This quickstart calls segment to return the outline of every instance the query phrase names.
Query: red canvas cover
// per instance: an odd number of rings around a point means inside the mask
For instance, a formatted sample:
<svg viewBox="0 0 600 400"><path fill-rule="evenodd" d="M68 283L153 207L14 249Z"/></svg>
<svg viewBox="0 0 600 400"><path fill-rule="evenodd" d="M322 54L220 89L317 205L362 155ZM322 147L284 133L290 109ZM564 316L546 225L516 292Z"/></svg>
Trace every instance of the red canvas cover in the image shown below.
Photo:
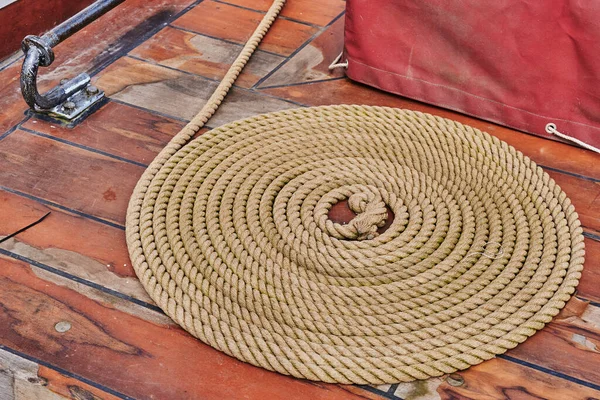
<svg viewBox="0 0 600 400"><path fill-rule="evenodd" d="M537 135L552 137L546 130L547 123L554 123L558 131L600 148L600 0L347 0L344 58L348 61L347 75L352 79L394 93L461 112Z"/></svg>

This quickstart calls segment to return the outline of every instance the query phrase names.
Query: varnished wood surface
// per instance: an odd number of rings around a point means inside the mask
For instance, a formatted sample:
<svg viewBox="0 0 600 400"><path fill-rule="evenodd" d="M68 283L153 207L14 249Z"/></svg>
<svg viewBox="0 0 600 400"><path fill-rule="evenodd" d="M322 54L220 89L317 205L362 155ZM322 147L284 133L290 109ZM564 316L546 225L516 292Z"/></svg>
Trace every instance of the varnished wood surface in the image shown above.
<svg viewBox="0 0 600 400"><path fill-rule="evenodd" d="M263 16L263 13L211 0L206 0L182 16L173 23L174 26L202 34L243 44L248 40ZM319 28L286 19L278 18L263 39L258 48L267 51L282 55L289 56L300 46L314 34L318 31Z"/></svg>
<svg viewBox="0 0 600 400"><path fill-rule="evenodd" d="M349 103L393 106L428 112L469 124L505 140L544 167L572 199L584 226L587 257L577 295L554 321L523 344L497 358L459 373L465 383L453 387L446 376L421 382L373 388L319 384L278 375L234 360L191 338L159 310L139 284L129 262L123 228L128 198L140 174L161 148L202 106L269 5L269 0L206 0L192 4L189 0L128 1L57 48L57 62L47 71L42 70L41 86L48 88L63 77L90 70L95 84L107 92L111 101L74 128L27 116L18 89L18 63L0 71L0 237L6 236L51 211L46 220L0 245L0 399L114 399L118 398L155 399L506 399L600 399L600 231L600 157L582 149L528 135L473 118L374 90L344 79L341 71L329 71L327 67L341 49L343 38L343 0L289 0L273 29L209 126L261 113L302 106ZM341 205L331 217L345 219L351 215ZM72 329L57 333L55 323L69 321Z"/></svg>
<svg viewBox="0 0 600 400"><path fill-rule="evenodd" d="M144 111L134 107L113 102L109 102L74 128L67 128L58 124L42 123L35 119L31 119L22 124L22 129L35 134L48 136L56 140L67 142L71 145L105 153L110 156L120 157L127 160L147 165L164 146L183 126L184 122ZM126 114L127 118L123 118Z"/></svg>
<svg viewBox="0 0 600 400"><path fill-rule="evenodd" d="M98 399L115 400L120 398L106 391L99 389L71 376L66 372L62 372L39 364L16 353L0 349L0 399L6 400L15 398L20 399L48 399L55 400L68 398L84 400L94 400Z"/></svg>
<svg viewBox="0 0 600 400"><path fill-rule="evenodd" d="M332 0L304 1L292 0L287 3L281 13L281 17L292 19L297 21L320 26L324 26L330 23L334 17L345 9L345 0ZM271 6L271 0L227 0L226 3L264 12Z"/></svg>
<svg viewBox="0 0 600 400"><path fill-rule="evenodd" d="M150 62L130 57L124 57L114 63L98 75L95 83L114 99L182 120L189 120L197 113L198 109L206 102L219 82L207 78L154 64ZM240 87L234 87L228 95L228 101L224 102L210 122L211 126L218 126L224 123L265 112L281 110L296 107L295 103L262 94Z"/></svg>
<svg viewBox="0 0 600 400"><path fill-rule="evenodd" d="M209 37L175 28L168 27L130 53L139 58L165 66L217 80L221 80L241 50L242 45ZM236 85L248 88L254 86L259 80L285 60L282 56L257 50L236 81ZM170 43L168 47L164 47L164 43Z"/></svg>

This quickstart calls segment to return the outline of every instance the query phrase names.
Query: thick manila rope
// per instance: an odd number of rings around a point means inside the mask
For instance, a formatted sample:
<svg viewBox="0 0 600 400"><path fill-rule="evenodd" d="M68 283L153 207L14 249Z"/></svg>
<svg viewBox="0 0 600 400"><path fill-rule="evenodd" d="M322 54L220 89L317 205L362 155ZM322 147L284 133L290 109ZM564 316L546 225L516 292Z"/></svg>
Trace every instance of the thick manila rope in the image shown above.
<svg viewBox="0 0 600 400"><path fill-rule="evenodd" d="M438 376L474 365L511 349L548 323L568 301L580 279L584 258L583 232L572 204L560 187L531 160L499 139L454 121L412 111L380 107L345 105L296 109L266 114L231 123L189 140L212 116L285 2L276 0L209 101L188 125L163 149L141 177L130 200L126 224L127 242L134 270L151 297L166 314L201 341L240 360L284 374L328 382L368 384L394 383ZM357 216L347 226L327 218L333 204L346 199ZM377 230L385 223L389 210L394 214L392 225L380 235Z"/></svg>

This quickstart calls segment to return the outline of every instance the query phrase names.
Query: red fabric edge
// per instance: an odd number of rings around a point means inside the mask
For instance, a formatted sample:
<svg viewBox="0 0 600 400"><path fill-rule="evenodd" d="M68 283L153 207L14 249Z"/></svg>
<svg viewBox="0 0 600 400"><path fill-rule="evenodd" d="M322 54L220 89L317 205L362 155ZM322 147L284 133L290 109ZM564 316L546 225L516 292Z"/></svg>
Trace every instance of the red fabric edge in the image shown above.
<svg viewBox="0 0 600 400"><path fill-rule="evenodd" d="M351 79L377 88L381 90L470 115L478 118L525 132L570 144L575 144L545 131L546 124L553 122L560 132L578 139L595 147L600 147L600 129L592 126L535 114L528 111L519 109L454 88L412 78L375 68L355 60L345 52L348 61L347 76Z"/></svg>

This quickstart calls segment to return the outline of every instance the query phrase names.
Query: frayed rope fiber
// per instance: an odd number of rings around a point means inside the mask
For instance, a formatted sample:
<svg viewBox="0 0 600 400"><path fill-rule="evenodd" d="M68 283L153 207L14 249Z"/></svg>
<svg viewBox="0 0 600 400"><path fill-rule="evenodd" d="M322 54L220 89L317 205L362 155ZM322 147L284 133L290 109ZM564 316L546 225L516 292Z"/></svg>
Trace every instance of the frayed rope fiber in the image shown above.
<svg viewBox="0 0 600 400"><path fill-rule="evenodd" d="M550 321L568 301L580 279L584 258L583 234L576 212L562 189L535 163L505 143L474 128L431 115L393 108L345 105L297 109L261 115L228 124L190 140L211 117L284 4L277 0L204 108L158 155L140 179L130 201L127 217L127 242L135 272L154 301L174 320L199 340L236 358L264 368L297 377L328 382L368 384L394 383L438 376L475 365L518 345ZM357 216L345 226L327 218L331 206L346 199ZM377 234L391 210L394 221L385 232ZM491 242L499 251L489 256Z"/></svg>

